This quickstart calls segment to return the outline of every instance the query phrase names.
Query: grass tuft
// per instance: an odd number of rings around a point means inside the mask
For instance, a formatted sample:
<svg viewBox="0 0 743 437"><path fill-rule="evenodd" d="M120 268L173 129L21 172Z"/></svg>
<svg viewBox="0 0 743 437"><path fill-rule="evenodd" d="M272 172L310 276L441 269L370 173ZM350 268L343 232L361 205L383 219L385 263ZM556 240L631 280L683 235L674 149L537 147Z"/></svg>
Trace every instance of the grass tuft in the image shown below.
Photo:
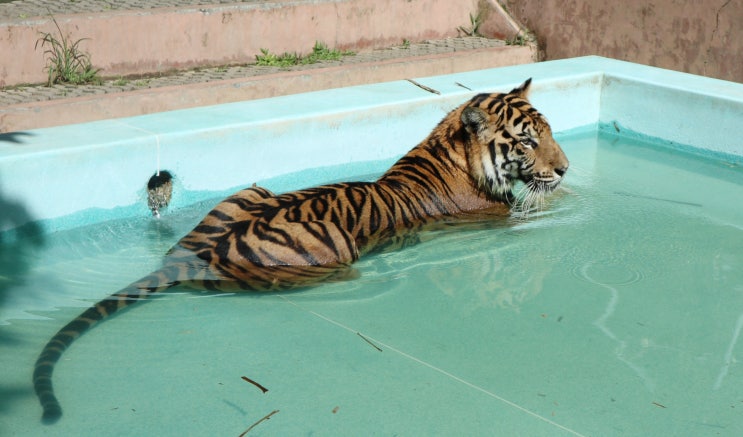
<svg viewBox="0 0 743 437"><path fill-rule="evenodd" d="M45 32L39 32L41 36L36 40L35 49L45 48L44 52L47 62L45 69L48 74L47 86L51 86L56 83L86 84L91 83L101 83L98 74L99 69L95 69L92 65L89 54L82 52L80 48L80 43L89 38L84 38L74 41L70 41L69 37L64 35L56 19L52 16L52 20L57 29L57 34Z"/></svg>
<svg viewBox="0 0 743 437"><path fill-rule="evenodd" d="M341 51L334 49L329 49L324 43L316 42L310 54L303 56L296 53L284 53L280 55L272 53L267 49L261 49L261 54L256 56L256 65L262 66L287 67L302 65L312 64L323 61L332 61L339 60L345 56L353 56L355 53L351 51Z"/></svg>
<svg viewBox="0 0 743 437"><path fill-rule="evenodd" d="M479 31L481 25L483 20L482 14L479 10L475 15L469 14L470 22L470 27L468 28L460 25L457 29L460 33L466 36L474 37L478 37L482 36Z"/></svg>

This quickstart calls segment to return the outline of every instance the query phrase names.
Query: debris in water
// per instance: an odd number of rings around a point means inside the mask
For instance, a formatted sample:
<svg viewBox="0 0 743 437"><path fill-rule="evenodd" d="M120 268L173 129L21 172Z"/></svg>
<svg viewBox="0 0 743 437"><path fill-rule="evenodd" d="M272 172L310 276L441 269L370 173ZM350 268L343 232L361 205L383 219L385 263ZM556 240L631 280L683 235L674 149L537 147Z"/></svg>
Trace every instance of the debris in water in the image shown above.
<svg viewBox="0 0 743 437"><path fill-rule="evenodd" d="M631 193L620 191L614 191L614 194L629 197L659 201L684 205L699 207L703 207L703 205L699 203L683 201L671 199L649 196L638 194Z"/></svg>
<svg viewBox="0 0 743 437"><path fill-rule="evenodd" d="M356 334L369 344L380 352L384 351L383 350L367 338L359 332Z"/></svg>
<svg viewBox="0 0 743 437"><path fill-rule="evenodd" d="M263 393L265 393L269 390L263 386L255 381L251 380L252 379L245 377L247 376L242 376L241 379L254 385L260 389Z"/></svg>
<svg viewBox="0 0 743 437"><path fill-rule="evenodd" d="M414 80L410 79L405 79L405 80L422 89L428 92L433 93L438 95L442 94L439 91L419 83Z"/></svg>
<svg viewBox="0 0 743 437"><path fill-rule="evenodd" d="M270 413L259 420L248 428L241 434L240 433L239 437L243 437L250 431L255 427L264 421L268 420L275 414L279 412L279 410L275 410Z"/></svg>
<svg viewBox="0 0 743 437"><path fill-rule="evenodd" d="M159 218L160 216L160 210L166 208L171 201L172 191L172 180L173 178L170 172L164 170L156 172L149 180L147 185L148 199L148 206L152 212L153 216Z"/></svg>

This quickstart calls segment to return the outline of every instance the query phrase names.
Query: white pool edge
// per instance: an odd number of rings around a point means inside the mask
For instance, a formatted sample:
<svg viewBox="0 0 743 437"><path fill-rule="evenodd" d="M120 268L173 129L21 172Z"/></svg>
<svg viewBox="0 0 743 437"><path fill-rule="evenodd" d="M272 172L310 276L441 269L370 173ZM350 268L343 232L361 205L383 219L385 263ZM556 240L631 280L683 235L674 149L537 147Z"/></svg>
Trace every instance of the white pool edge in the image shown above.
<svg viewBox="0 0 743 437"><path fill-rule="evenodd" d="M88 224L113 217L147 213L145 202L145 183L159 167L173 171L179 185L172 206L176 208L205 198L214 193L311 168L337 166L341 178L346 164L395 159L423 139L445 113L476 93L506 91L532 76L534 80L531 101L550 121L556 133L612 127L624 133L662 139L671 144L718 153L743 161L743 85L600 57L585 57L416 79L415 81L440 92L435 95L404 80L118 119L21 132L12 136L16 142L0 141L0 231L16 228L30 222L41 223L45 232Z"/></svg>

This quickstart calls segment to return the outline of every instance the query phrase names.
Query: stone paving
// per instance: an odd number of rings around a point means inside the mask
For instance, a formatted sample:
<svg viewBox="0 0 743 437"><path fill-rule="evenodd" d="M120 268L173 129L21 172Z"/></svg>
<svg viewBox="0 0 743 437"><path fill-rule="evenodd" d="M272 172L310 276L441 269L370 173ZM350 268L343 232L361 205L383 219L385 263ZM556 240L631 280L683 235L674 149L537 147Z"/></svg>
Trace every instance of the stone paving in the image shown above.
<svg viewBox="0 0 743 437"><path fill-rule="evenodd" d="M17 0L7 3L0 3L0 22L14 22L49 15L89 13L106 12L120 10L153 9L159 8L239 3L255 3L263 0Z"/></svg>

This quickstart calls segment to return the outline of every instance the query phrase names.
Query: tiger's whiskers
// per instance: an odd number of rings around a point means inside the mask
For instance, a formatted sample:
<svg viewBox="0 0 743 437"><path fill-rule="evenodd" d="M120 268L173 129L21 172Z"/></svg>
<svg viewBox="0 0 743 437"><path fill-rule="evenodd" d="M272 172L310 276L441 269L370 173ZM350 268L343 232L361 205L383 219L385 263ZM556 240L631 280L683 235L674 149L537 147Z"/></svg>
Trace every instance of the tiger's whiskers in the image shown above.
<svg viewBox="0 0 743 437"><path fill-rule="evenodd" d="M524 219L528 218L529 214L533 212L538 212L543 210L545 205L545 194L549 191L548 188L534 180L531 180L521 187L516 195L517 200L512 209L512 216L517 218Z"/></svg>

